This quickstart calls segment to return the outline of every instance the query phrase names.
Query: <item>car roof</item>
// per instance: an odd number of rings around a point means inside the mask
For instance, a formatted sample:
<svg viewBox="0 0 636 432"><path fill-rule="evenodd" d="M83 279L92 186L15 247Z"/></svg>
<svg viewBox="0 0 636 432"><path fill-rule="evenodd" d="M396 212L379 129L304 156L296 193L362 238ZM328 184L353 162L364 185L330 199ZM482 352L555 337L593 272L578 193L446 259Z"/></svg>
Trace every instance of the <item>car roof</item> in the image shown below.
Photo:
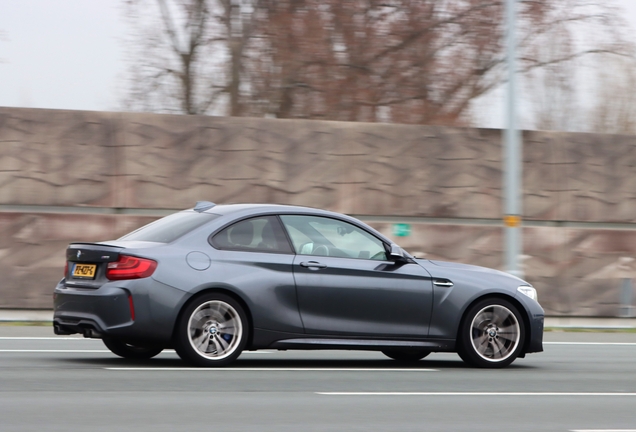
<svg viewBox="0 0 636 432"><path fill-rule="evenodd" d="M215 205L204 212L207 213L221 215L236 215L262 213L295 214L316 214L337 216L341 217L346 215L325 210L301 206L284 205L274 204L224 204L220 205Z"/></svg>

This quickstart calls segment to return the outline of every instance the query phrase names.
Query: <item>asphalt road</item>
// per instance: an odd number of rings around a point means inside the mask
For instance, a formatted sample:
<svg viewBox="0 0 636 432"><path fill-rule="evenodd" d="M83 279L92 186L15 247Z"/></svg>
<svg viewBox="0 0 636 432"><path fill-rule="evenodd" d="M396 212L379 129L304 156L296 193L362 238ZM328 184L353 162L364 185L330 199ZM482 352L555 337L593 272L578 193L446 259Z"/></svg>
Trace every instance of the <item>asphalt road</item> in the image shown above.
<svg viewBox="0 0 636 432"><path fill-rule="evenodd" d="M54 336L50 328L0 326L0 431L60 431L79 430L102 431L341 431L599 431L636 431L636 333L546 333L545 353L529 355L503 370L482 370L467 368L455 354L434 354L412 367L385 358L381 353L333 351L244 353L232 368L220 369L194 369L181 362L174 352L165 352L150 361L134 362L121 359L108 352L99 340Z"/></svg>

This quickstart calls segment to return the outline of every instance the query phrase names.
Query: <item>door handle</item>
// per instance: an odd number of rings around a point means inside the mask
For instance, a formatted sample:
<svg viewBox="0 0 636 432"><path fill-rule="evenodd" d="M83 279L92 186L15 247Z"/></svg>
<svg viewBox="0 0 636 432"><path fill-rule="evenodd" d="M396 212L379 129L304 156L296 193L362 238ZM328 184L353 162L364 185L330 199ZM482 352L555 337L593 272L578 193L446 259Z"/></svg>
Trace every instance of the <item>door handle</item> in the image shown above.
<svg viewBox="0 0 636 432"><path fill-rule="evenodd" d="M317 269L327 268L327 265L314 261L310 261L306 262L302 262L301 261L300 266L308 268L319 268Z"/></svg>
<svg viewBox="0 0 636 432"><path fill-rule="evenodd" d="M433 282L434 285L442 287L451 287L454 285L453 282L447 279L434 279Z"/></svg>

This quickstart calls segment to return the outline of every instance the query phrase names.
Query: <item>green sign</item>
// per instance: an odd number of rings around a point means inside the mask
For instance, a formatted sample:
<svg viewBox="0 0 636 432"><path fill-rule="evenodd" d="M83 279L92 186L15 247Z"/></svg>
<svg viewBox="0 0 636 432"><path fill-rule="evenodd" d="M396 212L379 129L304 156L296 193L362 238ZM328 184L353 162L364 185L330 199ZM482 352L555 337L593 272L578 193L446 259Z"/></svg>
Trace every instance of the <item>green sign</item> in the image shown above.
<svg viewBox="0 0 636 432"><path fill-rule="evenodd" d="M394 235L398 237L404 237L409 236L411 232L411 228L410 224L402 223L395 223L397 224L393 224L393 235Z"/></svg>

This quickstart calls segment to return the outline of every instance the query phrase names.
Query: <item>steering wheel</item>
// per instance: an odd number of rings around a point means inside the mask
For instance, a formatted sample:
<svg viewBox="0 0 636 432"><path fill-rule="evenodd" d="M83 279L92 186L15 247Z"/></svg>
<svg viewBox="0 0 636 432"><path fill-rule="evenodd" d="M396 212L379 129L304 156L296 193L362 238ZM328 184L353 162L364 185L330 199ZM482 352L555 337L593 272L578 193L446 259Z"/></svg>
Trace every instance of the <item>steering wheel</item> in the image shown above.
<svg viewBox="0 0 636 432"><path fill-rule="evenodd" d="M325 245L317 245L313 250L313 255L328 256L329 256L329 250L327 246Z"/></svg>

